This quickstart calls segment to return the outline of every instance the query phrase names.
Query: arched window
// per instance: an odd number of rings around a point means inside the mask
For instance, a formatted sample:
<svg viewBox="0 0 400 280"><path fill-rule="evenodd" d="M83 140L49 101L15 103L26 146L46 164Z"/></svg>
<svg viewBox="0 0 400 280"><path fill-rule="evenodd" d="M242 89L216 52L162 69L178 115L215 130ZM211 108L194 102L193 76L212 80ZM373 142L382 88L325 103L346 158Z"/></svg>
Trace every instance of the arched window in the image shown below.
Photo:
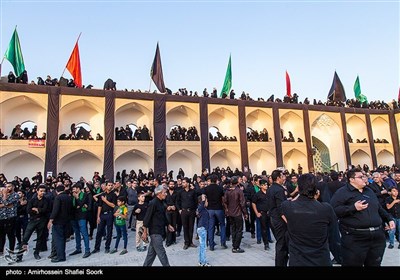
<svg viewBox="0 0 400 280"><path fill-rule="evenodd" d="M28 129L31 133L33 129L36 124L35 122L31 121L26 121L22 123L21 124L21 129L24 130L25 128L29 128Z"/></svg>
<svg viewBox="0 0 400 280"><path fill-rule="evenodd" d="M76 125L76 134L79 130L79 128L83 127L86 131L90 132L91 130L91 128L89 124L85 122L81 122L77 124Z"/></svg>
<svg viewBox="0 0 400 280"><path fill-rule="evenodd" d="M217 132L219 132L219 129L217 127L213 126L209 128L209 132L213 137L217 137Z"/></svg>
<svg viewBox="0 0 400 280"><path fill-rule="evenodd" d="M138 127L138 126L132 123L130 124L128 124L128 126L132 131L132 135L134 135Z"/></svg>

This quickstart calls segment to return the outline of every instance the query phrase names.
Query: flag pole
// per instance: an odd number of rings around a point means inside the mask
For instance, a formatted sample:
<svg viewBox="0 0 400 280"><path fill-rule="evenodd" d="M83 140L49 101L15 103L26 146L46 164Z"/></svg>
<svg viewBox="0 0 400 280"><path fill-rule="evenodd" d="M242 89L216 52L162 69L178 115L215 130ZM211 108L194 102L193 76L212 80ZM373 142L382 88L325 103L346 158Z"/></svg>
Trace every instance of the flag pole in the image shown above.
<svg viewBox="0 0 400 280"><path fill-rule="evenodd" d="M149 94L151 91L151 83L152 79L150 77L149 90Z"/></svg>
<svg viewBox="0 0 400 280"><path fill-rule="evenodd" d="M77 44L79 40L82 33L81 31L78 37L75 46ZM62 73L61 77L63 77L64 74L67 67L65 65L65 67Z"/></svg>
<svg viewBox="0 0 400 280"><path fill-rule="evenodd" d="M5 58L5 56L4 56L0 64L0 77L1 79L2 65Z"/></svg>

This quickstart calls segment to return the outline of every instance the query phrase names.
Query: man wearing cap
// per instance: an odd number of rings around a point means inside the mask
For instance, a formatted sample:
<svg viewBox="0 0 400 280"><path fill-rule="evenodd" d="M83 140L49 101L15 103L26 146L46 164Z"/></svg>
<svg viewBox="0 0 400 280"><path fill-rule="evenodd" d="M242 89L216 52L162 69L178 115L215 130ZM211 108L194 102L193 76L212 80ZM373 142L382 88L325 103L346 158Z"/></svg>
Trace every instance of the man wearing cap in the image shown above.
<svg viewBox="0 0 400 280"><path fill-rule="evenodd" d="M163 245L163 240L165 239L166 235L165 227L168 225L168 230L172 232L175 230L172 225L168 224L168 220L166 215L166 211L164 207L163 201L166 198L167 192L162 186L157 186L154 191L156 197L150 201L147 211L143 221L143 229L142 239L145 240L147 239L148 235L150 235L150 242L149 247L146 258L144 262L143 266L152 266L152 265L157 255L163 267L164 266L170 266L167 255L165 249Z"/></svg>

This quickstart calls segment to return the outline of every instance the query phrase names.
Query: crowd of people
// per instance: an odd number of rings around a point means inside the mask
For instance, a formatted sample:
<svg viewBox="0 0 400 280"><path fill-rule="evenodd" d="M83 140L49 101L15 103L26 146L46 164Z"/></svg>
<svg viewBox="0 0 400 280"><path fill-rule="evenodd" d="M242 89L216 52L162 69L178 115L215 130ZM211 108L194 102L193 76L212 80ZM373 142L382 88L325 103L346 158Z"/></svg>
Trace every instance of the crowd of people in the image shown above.
<svg viewBox="0 0 400 280"><path fill-rule="evenodd" d="M157 255L162 265L169 266L164 246L176 246L178 236L183 233L183 250L197 247L193 242L197 232L200 244L199 265L208 266L206 251L207 245L210 253L216 249L217 244L215 236L219 236L221 249L227 249L230 240L232 253L246 253L240 245L244 230L268 251L275 242L275 266L330 266L333 262L348 266L379 266L388 240L388 249L394 249L396 238L399 242L400 202L397 191L400 186L400 170L395 166L390 167L383 166L370 170L368 165L352 167L344 172L307 173L301 174L279 168L269 174L265 171L258 175L236 169L215 167L210 173L206 168L192 178L186 177L182 169L174 179L172 172L156 174L150 169L148 173L123 170L117 174L115 181L97 172L88 181L81 177L75 181L65 172L44 179L40 171L30 179L26 177L22 180L16 176L11 181L0 173L0 254L4 254L6 236L10 250L25 250L33 233L37 233L36 244L33 254L36 260L42 258L41 252L50 250L50 262L62 262L67 260L65 245L67 238L75 237L76 247L68 256L81 254L84 259L100 251L103 239L105 253L125 255L133 247L139 252L148 251L144 265L152 265ZM128 240L127 229L137 232L134 240ZM113 227L116 232L116 239L112 245ZM21 262L24 255L20 254L15 261ZM118 244L122 238L123 243L121 251ZM50 248L47 240L51 232Z"/></svg>
<svg viewBox="0 0 400 280"><path fill-rule="evenodd" d="M31 131L29 129L26 125L23 130L21 124L17 124L13 129L9 138L14 140L23 139L27 140L28 139L46 139L46 134L44 131L41 136L38 136L37 127L35 124ZM3 133L0 128L0 139L8 139L8 136Z"/></svg>
<svg viewBox="0 0 400 280"><path fill-rule="evenodd" d="M338 107L359 108L370 109L387 110L398 109L400 100L392 100L391 105L382 100L379 100L367 102L361 102L354 98L352 99L347 99L344 103L343 101L331 100L324 101L314 99L312 103L313 105L334 106ZM66 79L62 77L60 79L54 78L47 74L47 77L44 81L41 77L37 77L37 83L32 80L29 84L34 85L62 86L71 87L77 87L73 79ZM292 94L294 95L284 95L283 100L275 97L274 93L269 97L266 102L288 103L309 105L311 103L307 97L301 102L297 93ZM200 96L197 91L187 90L187 88L180 88L175 92L171 92L173 91L166 87L166 94L171 95L198 97ZM12 71L9 72L8 79L8 83L21 83L28 84L28 77L26 69L19 77L16 77ZM210 95L206 87L203 91L201 97L219 98L218 91L215 87L214 87ZM103 88L105 90L116 90L116 82L109 78L105 82ZM243 100L253 101L254 99L250 97L250 94L243 91L238 99ZM233 88L228 94L224 94L221 98L235 99L235 93ZM258 98L256 101L265 102L264 98ZM85 87L88 89L94 88L91 84ZM139 89L137 92L142 92L149 93L149 91L143 91ZM124 91L129 91L125 87ZM84 84L81 88L85 88ZM131 89L132 92L136 90Z"/></svg>
<svg viewBox="0 0 400 280"><path fill-rule="evenodd" d="M124 127L122 126L118 128L117 126L115 129L115 140L152 140L149 130L146 125L143 125L143 127L139 126L133 131L129 125L128 124Z"/></svg>
<svg viewBox="0 0 400 280"><path fill-rule="evenodd" d="M197 130L195 126L189 127L187 130L186 128L179 125L176 126L172 127L169 134L169 137L166 138L171 141L200 141L200 138L198 134Z"/></svg>

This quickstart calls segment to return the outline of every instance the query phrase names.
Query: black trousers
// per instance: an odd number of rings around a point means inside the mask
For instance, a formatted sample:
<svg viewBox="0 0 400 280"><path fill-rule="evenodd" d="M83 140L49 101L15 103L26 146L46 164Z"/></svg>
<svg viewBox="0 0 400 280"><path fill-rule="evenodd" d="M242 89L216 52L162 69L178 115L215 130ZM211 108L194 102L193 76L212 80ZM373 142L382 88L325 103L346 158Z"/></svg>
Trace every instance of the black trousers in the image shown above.
<svg viewBox="0 0 400 280"><path fill-rule="evenodd" d="M184 236L184 243L185 245L189 245L193 243L194 221L195 223L195 211L193 210L185 210L183 209L181 213L181 217L183 230Z"/></svg>
<svg viewBox="0 0 400 280"><path fill-rule="evenodd" d="M23 245L28 245L29 240L34 231L36 230L37 234L37 238L35 250L35 253L39 253L41 249L44 245L43 246L44 239L43 237L44 231L47 225L47 217L42 217L40 218L32 220L33 219L31 219L28 224L24 235L23 238Z"/></svg>
<svg viewBox="0 0 400 280"><path fill-rule="evenodd" d="M177 220L178 212L176 211L167 211L166 213L169 224L173 226L175 230L174 232L170 232L168 229L167 232L166 243L168 246L176 242L176 232Z"/></svg>
<svg viewBox="0 0 400 280"><path fill-rule="evenodd" d="M341 228L340 229L342 237L341 236L342 254L342 266L380 266L382 261L386 245L386 240L384 231L382 228L378 230L374 231L357 231Z"/></svg>
<svg viewBox="0 0 400 280"><path fill-rule="evenodd" d="M240 248L241 241L243 232L243 219L242 215L234 217L229 217L230 222L231 226L232 236L232 245L233 249L237 249Z"/></svg>
<svg viewBox="0 0 400 280"><path fill-rule="evenodd" d="M286 267L288 264L288 245L287 230L287 226L285 222L279 217L271 217L270 220L271 224L271 228L276 240L275 255L275 266Z"/></svg>
<svg viewBox="0 0 400 280"><path fill-rule="evenodd" d="M9 241L9 248L10 250L14 250L15 244L15 231L16 217L12 217L14 218L3 219L5 220L0 220L0 252L3 252L4 250L5 245L6 241L6 235Z"/></svg>

